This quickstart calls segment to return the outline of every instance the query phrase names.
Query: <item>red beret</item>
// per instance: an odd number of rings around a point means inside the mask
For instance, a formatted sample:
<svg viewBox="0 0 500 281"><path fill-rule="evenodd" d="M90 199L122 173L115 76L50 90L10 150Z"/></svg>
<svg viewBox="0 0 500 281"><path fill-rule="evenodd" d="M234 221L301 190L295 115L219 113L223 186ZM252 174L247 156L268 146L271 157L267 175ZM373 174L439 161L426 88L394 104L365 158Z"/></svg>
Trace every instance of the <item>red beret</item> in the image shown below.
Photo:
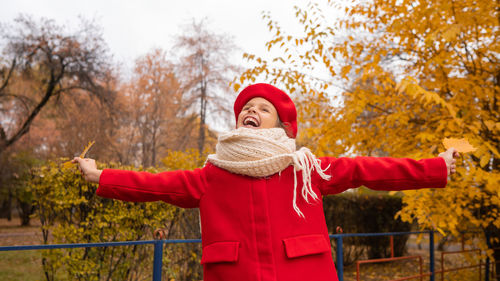
<svg viewBox="0 0 500 281"><path fill-rule="evenodd" d="M295 106L290 97L283 91L271 85L263 83L260 83L251 85L242 90L238 96L234 104L234 110L236 121L237 122L238 117L242 109L247 102L253 98L257 97L261 97L272 103L276 109L281 122L285 125L285 129L289 137L295 138L297 134L297 114Z"/></svg>

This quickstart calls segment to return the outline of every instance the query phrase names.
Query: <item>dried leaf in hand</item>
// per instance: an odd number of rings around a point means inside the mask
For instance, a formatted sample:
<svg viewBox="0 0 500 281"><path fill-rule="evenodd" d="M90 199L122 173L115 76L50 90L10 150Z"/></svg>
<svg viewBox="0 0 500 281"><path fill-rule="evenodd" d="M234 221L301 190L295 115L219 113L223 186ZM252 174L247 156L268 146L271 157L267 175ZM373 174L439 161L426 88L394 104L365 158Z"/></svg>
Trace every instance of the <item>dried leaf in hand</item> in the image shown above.
<svg viewBox="0 0 500 281"><path fill-rule="evenodd" d="M85 158L86 153L88 152L95 142L96 141L90 141L86 147L85 147L83 151L80 155L79 157L81 158ZM70 168L74 163L71 162L71 160L64 163L63 162L63 167L66 168Z"/></svg>
<svg viewBox="0 0 500 281"><path fill-rule="evenodd" d="M86 153L88 152L95 142L96 141L90 141L86 147L85 147L83 151L80 155L79 157L81 158L85 158Z"/></svg>
<svg viewBox="0 0 500 281"><path fill-rule="evenodd" d="M452 148L452 147L456 149L458 153L465 153L472 152L476 150L477 149L470 144L469 144L468 140L464 138L459 139L453 138L445 138L443 141L443 145L444 145L446 149Z"/></svg>

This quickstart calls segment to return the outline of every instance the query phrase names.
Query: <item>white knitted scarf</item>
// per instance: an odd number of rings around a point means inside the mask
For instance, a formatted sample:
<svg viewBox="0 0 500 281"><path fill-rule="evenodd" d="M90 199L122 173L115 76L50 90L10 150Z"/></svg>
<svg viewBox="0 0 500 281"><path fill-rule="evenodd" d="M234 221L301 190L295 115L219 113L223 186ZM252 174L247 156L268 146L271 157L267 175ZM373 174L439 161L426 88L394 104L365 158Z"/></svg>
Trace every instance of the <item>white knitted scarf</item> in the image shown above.
<svg viewBox="0 0 500 281"><path fill-rule="evenodd" d="M294 179L293 208L299 216L304 217L303 213L299 209L296 202L297 188L297 171L302 171L302 178L303 182L302 191L302 196L307 203L309 203L309 196L315 200L319 199L315 192L313 191L311 183L311 174L314 169L324 180L329 180L331 176L324 174L327 168L321 169L321 161L315 157L309 149L304 147L296 150L295 139L289 138L282 128L260 129L253 129L241 127L220 135L216 147L216 154L209 155L207 161L216 166L234 173L255 177L266 177L282 171L290 165L294 166Z"/></svg>

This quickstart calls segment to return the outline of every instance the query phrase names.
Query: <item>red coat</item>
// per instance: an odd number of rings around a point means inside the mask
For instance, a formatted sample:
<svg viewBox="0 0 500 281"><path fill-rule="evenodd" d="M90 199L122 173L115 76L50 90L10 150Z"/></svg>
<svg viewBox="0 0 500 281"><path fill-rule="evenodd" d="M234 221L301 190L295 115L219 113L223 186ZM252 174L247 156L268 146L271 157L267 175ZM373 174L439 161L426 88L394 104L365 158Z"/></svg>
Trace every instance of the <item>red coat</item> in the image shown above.
<svg viewBox="0 0 500 281"><path fill-rule="evenodd" d="M172 171L155 174L120 170L105 169L101 175L97 194L103 197L136 202L161 200L185 208L200 208L202 231L202 260L205 281L253 281L338 280L331 253L330 244L321 201L308 205L299 194L296 203L306 218L300 218L292 208L293 188L293 166L287 168L279 174L264 178L255 178L234 174L208 163L204 168L187 171ZM334 158L326 157L321 159L323 168L330 164L327 174L331 174L331 180L325 181L314 172L312 181L314 190L318 195L336 194L362 185L379 190L396 190L426 188L440 188L446 186L447 176L445 162L441 157L417 161L409 159L362 157L352 158ZM298 186L302 186L301 177L297 176Z"/></svg>

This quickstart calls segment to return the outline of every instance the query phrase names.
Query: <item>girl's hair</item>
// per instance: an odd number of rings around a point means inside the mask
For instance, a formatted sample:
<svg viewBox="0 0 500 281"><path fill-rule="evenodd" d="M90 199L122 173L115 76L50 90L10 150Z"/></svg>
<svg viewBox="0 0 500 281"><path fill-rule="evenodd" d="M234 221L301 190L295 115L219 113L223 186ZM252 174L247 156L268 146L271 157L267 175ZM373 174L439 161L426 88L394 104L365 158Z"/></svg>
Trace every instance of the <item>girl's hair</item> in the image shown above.
<svg viewBox="0 0 500 281"><path fill-rule="evenodd" d="M286 134L289 138L294 138L293 133L293 131L290 123L288 122L282 122L278 115L278 118L276 126L278 128L283 128L285 130Z"/></svg>

